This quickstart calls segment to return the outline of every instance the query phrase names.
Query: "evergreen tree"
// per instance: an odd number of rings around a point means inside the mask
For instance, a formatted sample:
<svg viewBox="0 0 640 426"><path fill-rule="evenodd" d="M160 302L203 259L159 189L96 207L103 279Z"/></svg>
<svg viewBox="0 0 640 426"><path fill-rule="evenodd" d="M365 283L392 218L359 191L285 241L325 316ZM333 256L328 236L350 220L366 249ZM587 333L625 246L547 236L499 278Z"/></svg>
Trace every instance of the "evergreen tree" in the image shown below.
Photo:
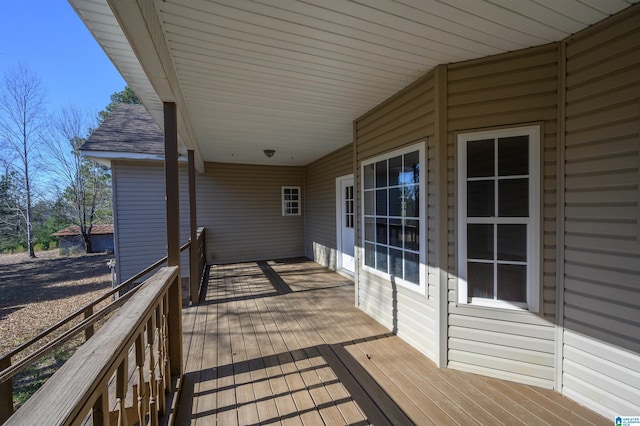
<svg viewBox="0 0 640 426"><path fill-rule="evenodd" d="M128 104L142 104L131 88L127 85L122 91L111 94L111 102L106 106L104 110L98 112L98 119L100 125L118 105L123 103Z"/></svg>

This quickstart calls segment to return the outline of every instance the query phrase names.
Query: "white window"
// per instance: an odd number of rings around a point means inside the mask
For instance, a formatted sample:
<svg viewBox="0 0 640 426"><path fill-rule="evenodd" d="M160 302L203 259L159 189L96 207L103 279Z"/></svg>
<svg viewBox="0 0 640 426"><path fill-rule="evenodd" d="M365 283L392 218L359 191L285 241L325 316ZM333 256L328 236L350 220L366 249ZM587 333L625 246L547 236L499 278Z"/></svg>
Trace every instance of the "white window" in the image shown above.
<svg viewBox="0 0 640 426"><path fill-rule="evenodd" d="M424 211L426 182L425 177L426 164L424 158L423 143L362 162L362 210L363 216L362 239L364 247L363 268L380 275L399 284L424 294L426 287L425 259L426 255L425 232L425 222L426 212Z"/></svg>
<svg viewBox="0 0 640 426"><path fill-rule="evenodd" d="M350 185L345 187L344 201L344 227L347 228L353 229L355 225L354 199L354 185Z"/></svg>
<svg viewBox="0 0 640 426"><path fill-rule="evenodd" d="M282 187L282 216L296 216L301 214L300 195L300 186Z"/></svg>
<svg viewBox="0 0 640 426"><path fill-rule="evenodd" d="M540 196L539 182L540 156L540 126L477 132L458 135L458 304L472 304L529 310L535 312L539 310L540 227L539 222Z"/></svg>

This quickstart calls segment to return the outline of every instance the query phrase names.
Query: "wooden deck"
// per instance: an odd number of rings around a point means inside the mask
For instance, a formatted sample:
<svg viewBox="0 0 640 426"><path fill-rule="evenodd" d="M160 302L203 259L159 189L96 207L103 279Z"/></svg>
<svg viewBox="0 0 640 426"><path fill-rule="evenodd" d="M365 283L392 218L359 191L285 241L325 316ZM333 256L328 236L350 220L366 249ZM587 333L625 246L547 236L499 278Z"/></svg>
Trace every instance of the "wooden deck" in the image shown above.
<svg viewBox="0 0 640 426"><path fill-rule="evenodd" d="M237 264L211 268L206 299L202 304L184 309L185 377L177 424L224 425L290 424L327 425L405 424L562 425L612 424L608 420L554 392L546 390L447 369L439 369L429 360L355 307L353 283L307 259Z"/></svg>

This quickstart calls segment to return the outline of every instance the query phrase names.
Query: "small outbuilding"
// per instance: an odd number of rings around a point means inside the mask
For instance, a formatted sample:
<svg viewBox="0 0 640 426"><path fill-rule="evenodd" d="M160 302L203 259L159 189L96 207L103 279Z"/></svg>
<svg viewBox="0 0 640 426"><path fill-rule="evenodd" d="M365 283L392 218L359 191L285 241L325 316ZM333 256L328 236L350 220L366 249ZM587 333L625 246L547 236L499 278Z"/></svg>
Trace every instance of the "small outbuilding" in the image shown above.
<svg viewBox="0 0 640 426"><path fill-rule="evenodd" d="M103 252L113 252L114 248L114 228L113 224L102 224L100 225L93 225L91 232L91 237L92 251L96 253ZM68 251L84 251L84 244L79 225L70 225L65 228L51 235L59 237L59 248Z"/></svg>

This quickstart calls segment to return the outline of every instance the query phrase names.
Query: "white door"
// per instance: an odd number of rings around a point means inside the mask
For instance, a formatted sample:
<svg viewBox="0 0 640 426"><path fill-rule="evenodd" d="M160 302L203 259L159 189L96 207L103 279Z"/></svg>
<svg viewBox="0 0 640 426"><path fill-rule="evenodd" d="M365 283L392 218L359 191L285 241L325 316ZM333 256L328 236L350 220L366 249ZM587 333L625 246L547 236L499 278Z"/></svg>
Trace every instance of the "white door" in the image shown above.
<svg viewBox="0 0 640 426"><path fill-rule="evenodd" d="M337 232L338 268L355 274L354 248L354 237L355 221L354 184L353 175L338 178L336 187L337 191L337 204L336 208L337 216Z"/></svg>

